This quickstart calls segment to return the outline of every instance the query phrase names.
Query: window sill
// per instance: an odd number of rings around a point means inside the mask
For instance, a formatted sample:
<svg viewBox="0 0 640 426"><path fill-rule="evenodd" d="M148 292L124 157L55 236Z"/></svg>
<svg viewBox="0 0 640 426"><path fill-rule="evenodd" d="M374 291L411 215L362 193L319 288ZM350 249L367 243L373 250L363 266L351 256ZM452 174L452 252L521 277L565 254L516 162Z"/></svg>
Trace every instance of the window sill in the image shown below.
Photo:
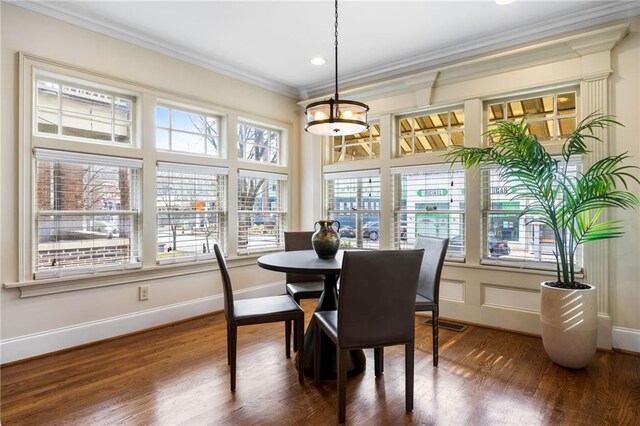
<svg viewBox="0 0 640 426"><path fill-rule="evenodd" d="M87 289L103 287L162 279L218 270L217 262L213 260L206 261L166 265L157 265L134 270L102 273L67 277L4 283L4 289L20 289L20 298L33 297ZM233 268L256 265L256 261L259 255L238 257L228 260L228 268Z"/></svg>
<svg viewBox="0 0 640 426"><path fill-rule="evenodd" d="M526 266L516 263L507 264L506 262L494 261L483 259L480 264L474 264L458 262L457 261L445 260L445 266L486 271L488 270L509 273L516 273L552 277L556 277L556 269L551 269L535 268L530 265ZM584 273L575 273L576 278L580 279L584 278Z"/></svg>

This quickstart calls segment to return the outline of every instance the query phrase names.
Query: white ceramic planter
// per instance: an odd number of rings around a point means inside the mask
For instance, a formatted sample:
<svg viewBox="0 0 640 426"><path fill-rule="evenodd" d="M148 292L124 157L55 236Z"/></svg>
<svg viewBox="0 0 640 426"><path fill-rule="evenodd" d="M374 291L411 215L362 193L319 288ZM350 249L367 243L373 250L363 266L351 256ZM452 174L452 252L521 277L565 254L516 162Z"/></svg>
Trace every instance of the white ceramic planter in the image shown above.
<svg viewBox="0 0 640 426"><path fill-rule="evenodd" d="M596 293L594 285L584 290L573 290L551 287L542 282L541 287L541 321L543 345L550 358L556 363L561 366L573 369L579 369L585 367L591 360L595 354L597 341L597 314Z"/></svg>

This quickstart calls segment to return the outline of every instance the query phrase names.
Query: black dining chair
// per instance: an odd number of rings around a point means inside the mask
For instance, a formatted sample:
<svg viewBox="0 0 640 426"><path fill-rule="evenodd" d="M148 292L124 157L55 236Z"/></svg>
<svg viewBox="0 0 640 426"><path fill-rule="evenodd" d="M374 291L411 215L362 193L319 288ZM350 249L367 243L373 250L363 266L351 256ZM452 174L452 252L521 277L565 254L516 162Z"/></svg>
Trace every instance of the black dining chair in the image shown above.
<svg viewBox="0 0 640 426"><path fill-rule="evenodd" d="M220 250L218 244L214 244L214 250L222 278L224 301L224 311L227 324L227 348L228 362L231 368L230 383L231 391L235 390L236 384L237 326L285 321L285 349L286 357L290 358L290 344L291 322L295 324L295 332L299 339L303 339L304 333L304 312L296 302L287 295L253 298L234 301L232 286L225 259ZM303 383L304 356L303 351L299 351L297 362L299 383Z"/></svg>
<svg viewBox="0 0 640 426"><path fill-rule="evenodd" d="M344 423L346 415L347 351L351 349L374 348L375 354L386 346L405 345L405 377L406 411L413 411L414 348L415 330L414 307L423 250L387 251L367 251L345 252L342 266L340 299L337 311L322 311L314 313L314 383L319 385L320 379L321 352L320 348L323 332L337 345L338 423ZM379 357L374 356L375 374L378 378L382 372L378 363Z"/></svg>
<svg viewBox="0 0 640 426"><path fill-rule="evenodd" d="M295 302L299 304L302 299L312 299L321 297L324 287L322 275L317 275L286 273L286 290L293 298ZM312 231L298 231L294 232L284 232L285 247L285 251L309 250L313 249L311 237L315 233ZM293 345L294 351L298 351L298 340L294 333Z"/></svg>
<svg viewBox="0 0 640 426"><path fill-rule="evenodd" d="M443 239L431 237L417 237L415 245L415 249L424 249L425 254L422 261L415 304L415 312L428 311L432 311L432 333L433 355L433 366L438 367L438 340L439 328L438 324L439 314L439 291L441 275L449 241L449 239Z"/></svg>

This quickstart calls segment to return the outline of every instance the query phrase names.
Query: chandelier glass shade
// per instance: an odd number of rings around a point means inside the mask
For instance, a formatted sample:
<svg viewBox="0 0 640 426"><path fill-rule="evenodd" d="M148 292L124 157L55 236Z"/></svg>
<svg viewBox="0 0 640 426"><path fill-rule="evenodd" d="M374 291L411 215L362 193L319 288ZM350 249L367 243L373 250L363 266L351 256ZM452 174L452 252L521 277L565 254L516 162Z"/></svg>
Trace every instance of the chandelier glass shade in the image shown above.
<svg viewBox="0 0 640 426"><path fill-rule="evenodd" d="M362 132L368 129L367 118L367 112L370 108L365 104L360 102L348 100L337 100L333 99L323 101L313 102L306 107L306 130L314 134L325 136L338 136L349 135Z"/></svg>
<svg viewBox="0 0 640 426"><path fill-rule="evenodd" d="M339 98L338 86L338 2L337 0L335 2L335 94L333 98L326 100L309 103L305 109L306 121L305 130L313 134L324 136L342 136L360 133L368 129L367 114L369 107L365 104L361 102L349 100L343 100Z"/></svg>

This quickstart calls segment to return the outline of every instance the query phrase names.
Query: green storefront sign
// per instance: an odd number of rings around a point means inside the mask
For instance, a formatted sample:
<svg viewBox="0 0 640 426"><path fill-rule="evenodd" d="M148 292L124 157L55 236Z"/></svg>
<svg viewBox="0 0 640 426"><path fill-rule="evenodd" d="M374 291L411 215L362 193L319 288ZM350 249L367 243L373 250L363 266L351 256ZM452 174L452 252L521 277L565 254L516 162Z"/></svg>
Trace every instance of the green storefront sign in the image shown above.
<svg viewBox="0 0 640 426"><path fill-rule="evenodd" d="M444 188L445 189L421 189L416 192L416 195L419 197L442 196L447 196L449 193L448 189Z"/></svg>

